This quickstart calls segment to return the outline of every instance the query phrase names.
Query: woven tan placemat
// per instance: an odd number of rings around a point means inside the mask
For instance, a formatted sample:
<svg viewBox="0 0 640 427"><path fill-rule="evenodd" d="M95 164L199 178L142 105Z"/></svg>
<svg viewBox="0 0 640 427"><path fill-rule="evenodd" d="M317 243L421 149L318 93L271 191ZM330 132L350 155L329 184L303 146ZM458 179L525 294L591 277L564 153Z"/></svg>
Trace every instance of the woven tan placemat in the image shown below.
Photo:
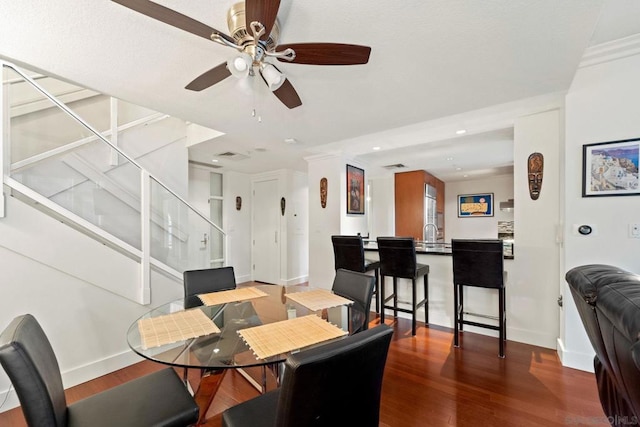
<svg viewBox="0 0 640 427"><path fill-rule="evenodd" d="M262 359L301 348L324 341L339 337L347 334L347 332L313 314L310 315L277 322L240 330L238 332L255 354L258 359Z"/></svg>
<svg viewBox="0 0 640 427"><path fill-rule="evenodd" d="M338 295L334 294L330 291L325 289L318 289L316 290L286 294L286 297L306 307L312 311L316 311L337 306L353 304L353 301Z"/></svg>
<svg viewBox="0 0 640 427"><path fill-rule="evenodd" d="M152 318L141 319L137 322L143 348L146 349L197 337L220 332L220 329L199 309L193 309L169 314Z"/></svg>
<svg viewBox="0 0 640 427"><path fill-rule="evenodd" d="M241 301L266 296L268 294L254 287L247 287L245 288L240 288L224 291L220 291L197 295L204 304L209 306Z"/></svg>

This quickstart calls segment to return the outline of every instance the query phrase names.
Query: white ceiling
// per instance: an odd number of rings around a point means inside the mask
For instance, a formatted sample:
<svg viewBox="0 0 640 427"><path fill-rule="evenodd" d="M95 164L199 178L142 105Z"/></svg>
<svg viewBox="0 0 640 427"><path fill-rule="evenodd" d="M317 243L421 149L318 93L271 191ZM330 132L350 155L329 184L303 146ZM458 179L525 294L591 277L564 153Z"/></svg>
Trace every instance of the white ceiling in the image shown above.
<svg viewBox="0 0 640 427"><path fill-rule="evenodd" d="M318 66L278 63L300 95L303 105L289 111L259 81L244 82L231 77L202 92L185 91L184 86L203 72L227 60L235 51L134 12L109 0L59 0L55 1L23 0L0 2L0 57L116 97L223 132L223 136L190 148L190 159L208 164L215 155L229 150L249 156L244 160L220 160L223 168L252 173L282 168L306 170L305 156L338 152L367 164L374 171L387 164L404 163L408 170L425 169L446 181L509 171L513 161L513 117L560 105L586 47L640 33L640 3L636 0L353 0L282 0L278 17L281 27L280 42L339 42L372 46L369 64L353 66ZM227 33L226 12L233 0L157 0L161 4ZM458 137L454 131L464 127L469 133ZM283 142L294 137L297 145Z"/></svg>

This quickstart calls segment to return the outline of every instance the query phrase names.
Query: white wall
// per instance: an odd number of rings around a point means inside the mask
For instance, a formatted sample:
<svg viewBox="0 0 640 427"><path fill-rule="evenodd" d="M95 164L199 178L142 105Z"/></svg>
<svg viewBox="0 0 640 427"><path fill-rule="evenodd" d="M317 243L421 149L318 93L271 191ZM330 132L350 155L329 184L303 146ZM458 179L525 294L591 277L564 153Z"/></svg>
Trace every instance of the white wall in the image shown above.
<svg viewBox="0 0 640 427"><path fill-rule="evenodd" d="M188 153L185 147L187 126L184 121L174 118L166 118L147 125L134 127L121 134L119 142L119 147L164 184L182 198L186 198L188 193Z"/></svg>
<svg viewBox="0 0 640 427"><path fill-rule="evenodd" d="M374 239L380 236L395 236L395 211L394 207L395 193L395 187L394 176L391 172L389 175L382 177L377 177L369 180L371 188L371 203L370 201L371 210L369 213L370 238Z"/></svg>
<svg viewBox="0 0 640 427"><path fill-rule="evenodd" d="M8 325L14 317L27 313L33 314L47 333L58 359L66 388L106 374L142 360L129 349L126 339L127 330L139 317L153 307L181 297L184 291L180 281L155 271L151 271L151 305L141 305L134 301L140 288L141 275L140 263L79 232L12 197L6 197L6 217L0 219L0 270L4 273L0 293L2 304L0 312L0 325ZM165 175L166 181L173 183L178 194L185 195L187 186L187 153L178 134L184 125L169 119L144 128L156 136L158 129L164 129L160 134L166 138L149 143L155 149L145 152L145 135L132 130L126 134L129 138L134 132L139 136L124 142L150 170L160 173L164 170L172 171ZM0 402L4 401L10 383L4 372L0 372ZM18 405L16 394L11 392L1 410L8 410Z"/></svg>
<svg viewBox="0 0 640 427"><path fill-rule="evenodd" d="M494 239L498 237L498 221L512 221L515 213L499 211L499 202L514 198L513 175L500 176L482 179L472 179L465 181L445 183L445 241L449 242L455 238L485 238ZM474 217L458 218L457 213L458 194L475 194L478 193L494 193L494 217ZM516 249L517 245L518 231L516 226L515 235ZM515 200L515 208L517 209L519 200Z"/></svg>
<svg viewBox="0 0 640 427"><path fill-rule="evenodd" d="M234 272L238 283L246 282L251 280L251 211L252 207L251 186L251 179L250 175L234 172L224 172L223 177L223 192L224 196L223 207L223 228L227 234L227 264L234 267ZM242 203L240 211L236 210L236 196L242 197Z"/></svg>
<svg viewBox="0 0 640 427"><path fill-rule="evenodd" d="M331 155L308 157L309 207L309 284L314 287L331 288L335 274L333 249L330 235L341 234L341 212L345 212L346 195L341 188L345 185L344 176L347 171L343 161L339 156ZM320 207L320 180L327 177L327 199L326 208Z"/></svg>
<svg viewBox="0 0 640 427"><path fill-rule="evenodd" d="M565 249L565 271L579 265L595 263L610 264L640 274L640 240L628 238L627 224L640 222L640 200L638 196L622 197L594 197L582 198L581 193L582 165L582 146L586 144L636 138L640 137L640 82L638 75L640 68L640 55L636 54L621 59L606 61L583 67L578 70L566 99L566 158L564 162L566 193L565 203L566 215L564 231ZM592 369L593 350L587 338L567 285L563 282L564 310L564 329L560 335L564 347L560 353L564 364L582 369ZM590 224L596 231L587 237L573 232L573 224Z"/></svg>
<svg viewBox="0 0 640 427"><path fill-rule="evenodd" d="M283 194L286 200L286 211L281 223L283 239L281 244L282 264L282 282L289 284L297 284L308 280L308 192L307 175L302 173L282 170L271 173L251 175L229 171L220 172L223 176L223 221L221 225L227 236L227 255L226 264L234 267L237 283L252 281L252 247L251 224L252 200L252 181L270 177L277 179L280 187L278 197ZM196 165L190 165L189 202L209 217L208 200L210 192L209 174L217 170ZM236 196L242 197L241 210L236 210Z"/></svg>
<svg viewBox="0 0 640 427"><path fill-rule="evenodd" d="M512 321L519 322L524 329L511 331L510 339L556 349L559 333L559 310L557 299L560 293L560 248L558 235L560 228L560 154L563 145L562 128L562 111L557 110L517 118L514 127L514 267L508 278L507 296L510 306L508 315ZM528 156L534 152L541 152L544 157L544 174L541 192L538 200L532 200L529 194L527 168Z"/></svg>
<svg viewBox="0 0 640 427"><path fill-rule="evenodd" d="M287 270L286 277L287 283L294 284L300 283L308 281L309 257L308 231L309 229L309 198L308 177L304 173L288 171L286 198L287 202L287 207L285 213L286 225L286 242Z"/></svg>
<svg viewBox="0 0 640 427"><path fill-rule="evenodd" d="M2 307L0 311L0 325L8 325L15 316L30 313L36 317L49 337L60 364L65 387L70 387L143 360L129 350L126 339L127 330L136 319L152 307L181 297L183 293L181 284L153 271L151 278L151 306L143 306L107 290L111 285L124 289L136 289L140 279L139 264L23 203L12 197L7 197L6 218L0 219L0 270L3 274L0 296ZM10 383L4 372L0 372L0 401L4 400ZM8 410L19 404L13 391L2 410Z"/></svg>
<svg viewBox="0 0 640 427"><path fill-rule="evenodd" d="M208 200L210 196L210 173L223 173L223 223L218 225L226 232L226 265L233 266L237 283L251 281L251 186L250 175L234 172L218 172L217 170L192 164L189 168L189 203L191 204L208 218L210 217L209 205ZM241 210L236 210L236 196L242 197Z"/></svg>

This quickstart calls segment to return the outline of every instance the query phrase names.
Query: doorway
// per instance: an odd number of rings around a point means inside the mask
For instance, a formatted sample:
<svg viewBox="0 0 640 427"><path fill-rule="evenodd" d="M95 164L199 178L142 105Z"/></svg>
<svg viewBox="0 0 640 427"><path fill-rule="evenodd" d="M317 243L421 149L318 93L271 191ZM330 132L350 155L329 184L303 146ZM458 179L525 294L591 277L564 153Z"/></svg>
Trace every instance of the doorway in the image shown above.
<svg viewBox="0 0 640 427"><path fill-rule="evenodd" d="M253 267L253 280L280 285L280 243L281 239L280 226L280 201L277 178L272 180L258 181L253 183L253 247L252 251Z"/></svg>

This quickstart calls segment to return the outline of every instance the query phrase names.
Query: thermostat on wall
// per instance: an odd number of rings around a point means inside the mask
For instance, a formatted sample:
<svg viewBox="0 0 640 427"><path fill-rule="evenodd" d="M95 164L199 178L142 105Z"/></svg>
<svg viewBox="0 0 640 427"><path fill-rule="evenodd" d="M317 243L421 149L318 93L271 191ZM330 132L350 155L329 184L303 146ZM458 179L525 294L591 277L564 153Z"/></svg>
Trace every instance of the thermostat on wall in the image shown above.
<svg viewBox="0 0 640 427"><path fill-rule="evenodd" d="M573 234L576 235L588 236L591 235L596 235L596 226L594 225L582 224L574 224L572 228L573 228Z"/></svg>
<svg viewBox="0 0 640 427"><path fill-rule="evenodd" d="M592 227L588 225L580 225L578 228L578 233L585 235L591 234L592 230Z"/></svg>

